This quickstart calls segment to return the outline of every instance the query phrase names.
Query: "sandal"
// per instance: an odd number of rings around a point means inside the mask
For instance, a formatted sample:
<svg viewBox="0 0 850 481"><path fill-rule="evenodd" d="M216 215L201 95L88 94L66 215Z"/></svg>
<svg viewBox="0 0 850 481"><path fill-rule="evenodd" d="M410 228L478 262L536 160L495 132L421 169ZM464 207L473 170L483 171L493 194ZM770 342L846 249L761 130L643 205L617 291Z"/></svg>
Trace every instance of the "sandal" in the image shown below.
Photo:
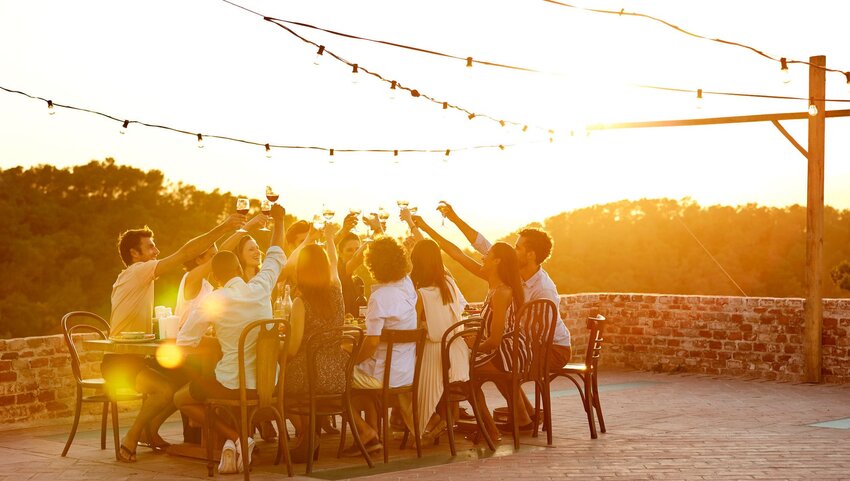
<svg viewBox="0 0 850 481"><path fill-rule="evenodd" d="M166 453L169 448L171 447L171 443L170 443L163 441L162 443L154 445L152 444L149 446L153 453L158 455Z"/></svg>
<svg viewBox="0 0 850 481"><path fill-rule="evenodd" d="M421 436L422 441L430 441L438 438L444 434L447 430L447 426L445 421L441 420L432 430L426 430Z"/></svg>
<svg viewBox="0 0 850 481"><path fill-rule="evenodd" d="M376 438L364 444L365 451L369 454L382 450L383 446L380 441ZM356 444L353 444L347 448L343 450L342 455L344 457L356 457L361 456L361 452L359 448Z"/></svg>
<svg viewBox="0 0 850 481"><path fill-rule="evenodd" d="M120 462L128 463L132 463L136 462L136 455L135 451L132 451L124 445L120 443L120 447L118 452L117 459Z"/></svg>

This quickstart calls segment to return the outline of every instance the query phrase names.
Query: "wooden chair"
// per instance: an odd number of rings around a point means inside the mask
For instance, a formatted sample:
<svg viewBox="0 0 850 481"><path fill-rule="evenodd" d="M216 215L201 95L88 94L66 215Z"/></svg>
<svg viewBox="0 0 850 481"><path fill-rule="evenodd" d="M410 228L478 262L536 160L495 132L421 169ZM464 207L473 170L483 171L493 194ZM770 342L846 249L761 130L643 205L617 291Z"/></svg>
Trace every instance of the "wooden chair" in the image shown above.
<svg viewBox="0 0 850 481"><path fill-rule="evenodd" d="M71 365L75 381L76 397L74 419L70 433L61 455L66 456L75 436L79 423L83 403L102 403L101 432L101 449L106 449L106 439L107 421L110 405L112 409L112 428L116 459L118 459L120 445L119 434L117 402L142 400L143 396L139 394L118 394L111 389L103 378L90 378L86 379L82 378L80 357L73 339L74 334L94 333L101 339L107 339L110 328L108 322L94 313L82 311L73 311L62 317L61 324L64 339L71 358ZM83 389L95 390L93 394L84 395Z"/></svg>
<svg viewBox="0 0 850 481"><path fill-rule="evenodd" d="M364 336L362 329L352 326L340 326L315 333L306 340L307 390L306 395L298 396L289 395L286 400L286 413L309 417L309 423L305 429L308 436L308 456L306 466L306 474L312 474L314 457L312 453L317 453L317 444L316 421L317 417L341 415L343 420L341 428L341 442L344 442L346 419L350 424L354 414L351 405L351 385L355 363L355 354L359 352ZM318 392L317 387L321 384L317 360L321 353L331 350L341 350L342 344L348 344L352 347L345 367L345 383L343 392ZM360 449L369 467L375 467L361 440L357 429L352 425L352 433L355 443Z"/></svg>
<svg viewBox="0 0 850 481"><path fill-rule="evenodd" d="M520 385L529 382L533 382L542 395L544 411L551 412L549 388L548 365L549 351L552 345L557 321L557 307L550 299L538 299L525 303L516 315L514 329L503 335L512 337L512 346L521 346L520 335L525 338L525 354L518 349L511 350L512 366L516 366L510 373L488 374L486 378L477 380L480 384L489 380L509 384L511 390L508 402L514 440L514 448L519 450L519 410L523 408L522 400L512 399L516 393L520 393ZM547 431L547 443L552 444L551 429ZM520 357L523 353L527 361L520 367ZM543 418L548 427L552 419ZM536 413L532 423L538 425Z"/></svg>
<svg viewBox="0 0 850 481"><path fill-rule="evenodd" d="M457 455L453 428L456 421L452 420L451 404L455 402L468 401L472 408L478 431L484 439L489 449L494 452L496 446L484 427L480 414L481 410L474 387L476 381L473 367L481 340L481 326L480 319L461 321L451 326L443 335L441 342L441 356L444 391L442 401L444 408L443 417L446 421L446 432L449 442L451 456ZM469 381L451 383L449 376L451 365L450 348L456 342L464 342L471 344L469 361Z"/></svg>
<svg viewBox="0 0 850 481"><path fill-rule="evenodd" d="M596 425L594 421L594 410L598 418L601 433L606 432L597 383L598 373L598 366L601 354L603 340L602 331L606 318L600 314L596 316L587 318L588 342L584 363L571 363L552 371L550 381L560 376L568 378L577 387L585 410L587 414L588 423L592 439L597 439ZM547 420L547 427L551 428L551 420ZM551 418L551 412L547 415Z"/></svg>
<svg viewBox="0 0 850 481"><path fill-rule="evenodd" d="M386 353L382 383L383 387L379 390L371 389L354 389L353 393L371 396L376 402L380 414L379 421L382 427L379 431L383 445L384 463L388 463L388 445L391 438L389 417L390 399L404 393L410 393L412 398L412 408L414 433L414 440L417 451L417 457L421 457L421 443L418 410L418 387L426 333L424 328L409 330L403 330L383 329L380 338L381 342L386 343ZM392 363L393 345L403 343L415 343L415 352L414 377L411 385L390 388L390 376ZM402 450L406 444L408 435L407 426L405 429L405 436L401 444Z"/></svg>
<svg viewBox="0 0 850 481"><path fill-rule="evenodd" d="M278 450L274 464L279 464L282 456L286 464L288 476L293 477L293 470L288 448L284 410L284 381L290 329L288 321L281 319L265 319L251 322L244 327L238 342L238 358L239 400L225 399L207 399L205 406L207 420L212 419L216 412L225 412L239 429L242 454L248 452L249 426L254 426L254 421L269 418L275 420L281 432L278 437ZM256 352L256 391L249 395L246 385L245 358L246 342L250 333L258 329L255 348ZM204 436L206 440L208 476L212 476L214 471L212 423L204 422ZM250 463L244 459L244 479L248 481L250 477ZM238 420L232 411L239 408Z"/></svg>

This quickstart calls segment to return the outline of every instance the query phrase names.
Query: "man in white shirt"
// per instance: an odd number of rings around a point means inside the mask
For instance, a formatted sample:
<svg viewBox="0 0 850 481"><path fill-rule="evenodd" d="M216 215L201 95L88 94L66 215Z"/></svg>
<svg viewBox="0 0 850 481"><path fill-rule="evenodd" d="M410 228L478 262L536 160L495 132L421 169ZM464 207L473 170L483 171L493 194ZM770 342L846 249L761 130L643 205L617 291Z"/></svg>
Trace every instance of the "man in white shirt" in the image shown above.
<svg viewBox="0 0 850 481"><path fill-rule="evenodd" d="M554 283L546 271L542 268L542 264L550 257L552 249L552 239L545 231L529 228L521 231L515 245L526 301L538 299L547 299L552 301L559 310L560 296ZM571 344L570 333L559 313L552 345L549 356L550 369L557 369L569 362L571 355ZM457 226L475 249L483 255L490 250L491 244L485 237L462 220L448 203L443 202L438 209L453 223ZM529 400L523 396L528 414L533 414L533 408ZM530 418L520 420L521 425L530 422Z"/></svg>
<svg viewBox="0 0 850 481"><path fill-rule="evenodd" d="M238 364L238 342L244 327L253 321L272 318L271 294L286 259L283 251L284 233L284 209L276 203L271 209L271 216L274 221L271 243L259 272L247 282L243 279L243 271L235 254L229 251L218 252L212 259L213 278L221 287L203 299L196 322L214 324L223 355L215 369L215 377L194 380L174 394L174 404L196 424L200 425L209 421L225 441L219 467L219 473L242 472L243 457L239 452L238 433L235 427L227 423L222 419L206 420L203 403L208 398L239 399ZM249 391L256 389L256 352L255 348L258 332L254 329L246 340L245 349L246 387ZM249 453L244 457L244 463L250 465L250 452L253 448L253 439L248 438Z"/></svg>
<svg viewBox="0 0 850 481"><path fill-rule="evenodd" d="M218 237L241 226L246 221L243 215L235 214L210 231L189 241L175 253L161 260L156 259L160 253L153 240L153 232L148 228L128 230L120 235L118 246L120 255L126 267L119 275L114 284L111 299L110 337L119 335L123 332L138 332L151 333L154 298L154 281L159 276L178 269L186 262L207 250ZM154 450L168 446L157 433L160 426L175 409L172 401L173 387L158 365L139 356L107 354L102 363L102 375L115 389L130 388L147 395L138 415L122 441L118 453L119 461L134 462L136 447L144 428L148 427L152 437L148 442Z"/></svg>
<svg viewBox="0 0 850 481"><path fill-rule="evenodd" d="M378 284L373 285L366 312L366 337L355 359L357 363L351 386L358 389L382 389L385 370L390 368L389 387L409 386L413 381L415 362L415 343L394 344L392 355L392 366L386 367L385 362L387 345L379 340L383 329L412 330L417 328L416 302L417 295L411 280L407 275L408 265L405 251L393 238L383 237L374 241L368 246L365 256L366 266ZM377 414L371 401L356 397L354 404L355 412L365 411L366 419L355 416L354 420L362 441L369 452L380 450L382 446L377 437ZM400 396L399 406L408 425L412 425L411 400L409 396ZM360 451L353 447L346 450L346 455L360 456Z"/></svg>

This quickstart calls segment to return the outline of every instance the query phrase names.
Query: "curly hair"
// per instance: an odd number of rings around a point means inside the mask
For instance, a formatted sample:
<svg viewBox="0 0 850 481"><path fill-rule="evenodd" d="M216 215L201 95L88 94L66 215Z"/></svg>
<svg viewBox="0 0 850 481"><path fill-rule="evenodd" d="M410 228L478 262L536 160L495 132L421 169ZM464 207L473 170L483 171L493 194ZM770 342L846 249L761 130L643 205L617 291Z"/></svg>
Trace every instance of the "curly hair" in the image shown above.
<svg viewBox="0 0 850 481"><path fill-rule="evenodd" d="M548 233L542 230L534 228L528 228L521 231L520 230L519 237L525 238L528 248L535 253L537 263L541 264L548 259L551 254L553 246L553 242Z"/></svg>
<svg viewBox="0 0 850 481"><path fill-rule="evenodd" d="M380 237L369 244L365 254L365 263L369 271L375 280L380 283L386 283L398 281L403 278L408 272L408 262L403 248L393 237Z"/></svg>

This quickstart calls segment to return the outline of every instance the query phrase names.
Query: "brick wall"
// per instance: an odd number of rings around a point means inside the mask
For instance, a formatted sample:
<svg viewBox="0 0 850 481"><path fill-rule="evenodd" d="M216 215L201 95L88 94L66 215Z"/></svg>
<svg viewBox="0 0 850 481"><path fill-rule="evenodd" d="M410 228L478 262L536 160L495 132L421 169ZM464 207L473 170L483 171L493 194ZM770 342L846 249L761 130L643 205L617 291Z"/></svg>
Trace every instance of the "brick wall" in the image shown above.
<svg viewBox="0 0 850 481"><path fill-rule="evenodd" d="M583 355L587 341L585 318L600 313L608 318L602 360L603 366L620 367L667 372L690 372L728 376L742 376L773 380L800 382L803 378L803 299L787 298L756 298L630 294L582 294L561 296L561 311L573 336L573 351ZM830 383L850 383L850 299L826 299L824 303L823 338L823 381Z"/></svg>

